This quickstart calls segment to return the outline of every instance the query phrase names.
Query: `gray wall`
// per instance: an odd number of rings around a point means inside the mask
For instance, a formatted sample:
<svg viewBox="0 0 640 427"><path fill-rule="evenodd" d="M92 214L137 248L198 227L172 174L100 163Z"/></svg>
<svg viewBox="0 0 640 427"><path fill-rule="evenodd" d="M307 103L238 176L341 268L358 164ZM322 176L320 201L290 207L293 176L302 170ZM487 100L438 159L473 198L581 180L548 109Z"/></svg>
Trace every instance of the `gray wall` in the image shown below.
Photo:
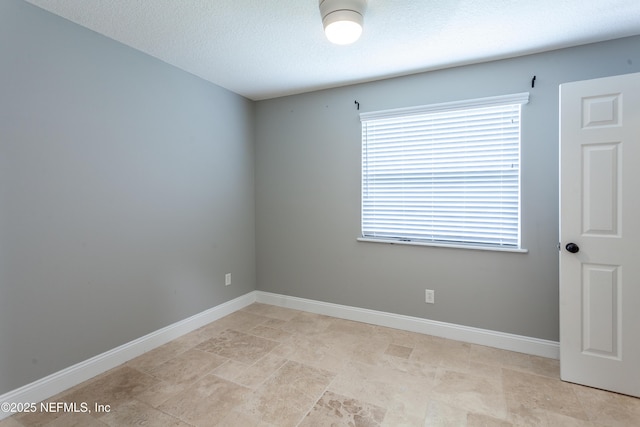
<svg viewBox="0 0 640 427"><path fill-rule="evenodd" d="M256 210L258 289L266 291L558 341L558 149L558 85L565 82L640 71L640 38L636 37L513 59L457 68L259 102L256 111ZM358 113L379 110L514 93L530 91L530 103L523 107L522 145L522 242L527 254L395 245L357 242L360 231L360 125ZM435 289L435 305L424 304L425 288ZM535 89L529 86L534 74L537 78ZM357 111L353 100L359 101L361 110Z"/></svg>
<svg viewBox="0 0 640 427"><path fill-rule="evenodd" d="M1 394L255 289L254 162L254 105L250 101L19 0L1 0L0 5L0 390ZM232 273L233 285L224 287L224 273Z"/></svg>

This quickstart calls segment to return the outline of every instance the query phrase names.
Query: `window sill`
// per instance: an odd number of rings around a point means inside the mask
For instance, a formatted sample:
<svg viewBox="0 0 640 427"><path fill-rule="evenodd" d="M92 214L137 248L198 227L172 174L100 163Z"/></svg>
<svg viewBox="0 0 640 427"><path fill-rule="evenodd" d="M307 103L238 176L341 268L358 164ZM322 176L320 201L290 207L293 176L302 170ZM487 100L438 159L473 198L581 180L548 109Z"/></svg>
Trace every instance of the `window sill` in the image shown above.
<svg viewBox="0 0 640 427"><path fill-rule="evenodd" d="M480 246L457 244L452 244L436 243L417 241L404 241L387 239L369 238L359 237L356 241L363 242L380 243L404 245L439 247L454 249L481 250L484 251L509 252L516 253L528 253L528 249Z"/></svg>

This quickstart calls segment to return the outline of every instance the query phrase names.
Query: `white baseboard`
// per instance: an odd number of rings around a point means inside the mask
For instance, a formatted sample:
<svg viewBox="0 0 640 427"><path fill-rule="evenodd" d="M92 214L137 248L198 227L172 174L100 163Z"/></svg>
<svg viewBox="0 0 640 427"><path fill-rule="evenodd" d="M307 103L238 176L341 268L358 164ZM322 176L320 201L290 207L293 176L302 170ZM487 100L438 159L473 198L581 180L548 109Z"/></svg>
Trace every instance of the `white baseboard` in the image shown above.
<svg viewBox="0 0 640 427"><path fill-rule="evenodd" d="M538 356L559 359L559 342L494 331L442 322L426 319L348 306L282 295L259 291L255 291L257 302L316 313L344 319L357 321L440 337Z"/></svg>
<svg viewBox="0 0 640 427"><path fill-rule="evenodd" d="M253 291L244 295L178 322L55 373L0 396L0 402L39 402L83 382L181 336L243 308L253 303L257 302L383 326L513 351L555 359L559 359L559 342L551 341L470 327L384 312L318 301L260 291ZM0 420L8 417L13 414L0 411Z"/></svg>
<svg viewBox="0 0 640 427"><path fill-rule="evenodd" d="M192 316L101 354L74 365L0 396L0 402L40 402L65 390L83 382L181 336L243 308L255 302L255 291L244 295ZM0 411L0 421L14 414Z"/></svg>

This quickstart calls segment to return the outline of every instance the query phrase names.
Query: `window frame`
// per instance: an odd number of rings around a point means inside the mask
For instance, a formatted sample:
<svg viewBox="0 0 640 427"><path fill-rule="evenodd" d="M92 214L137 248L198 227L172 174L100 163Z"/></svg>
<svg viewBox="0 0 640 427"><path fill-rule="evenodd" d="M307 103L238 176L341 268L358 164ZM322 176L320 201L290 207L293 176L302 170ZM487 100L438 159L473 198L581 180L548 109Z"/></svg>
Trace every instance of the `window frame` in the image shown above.
<svg viewBox="0 0 640 427"><path fill-rule="evenodd" d="M521 107L529 102L529 92L457 101L412 107L361 113L360 118L362 124L361 157L361 208L360 217L361 231L357 241L408 245L431 246L439 247L525 253L529 250L522 248L522 217L521 213L522 199L522 181L521 177L522 165L522 120L524 109ZM429 240L421 239L404 239L400 237L394 238L375 236L368 236L364 234L363 226L364 221L365 181L365 122L376 120L391 119L463 110L471 110L479 108L516 105L520 106L519 112L520 116L518 140L518 166L517 209L517 245L484 244L475 242Z"/></svg>

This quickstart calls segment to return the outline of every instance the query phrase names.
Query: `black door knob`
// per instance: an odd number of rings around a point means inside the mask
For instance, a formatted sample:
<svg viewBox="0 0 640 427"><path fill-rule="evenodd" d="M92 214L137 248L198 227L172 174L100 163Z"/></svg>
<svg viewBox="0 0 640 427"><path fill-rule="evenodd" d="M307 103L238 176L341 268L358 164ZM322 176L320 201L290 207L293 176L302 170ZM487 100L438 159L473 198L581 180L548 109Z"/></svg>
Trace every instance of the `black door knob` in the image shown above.
<svg viewBox="0 0 640 427"><path fill-rule="evenodd" d="M580 250L578 245L574 243L568 243L566 246L566 250L571 253L576 253Z"/></svg>

